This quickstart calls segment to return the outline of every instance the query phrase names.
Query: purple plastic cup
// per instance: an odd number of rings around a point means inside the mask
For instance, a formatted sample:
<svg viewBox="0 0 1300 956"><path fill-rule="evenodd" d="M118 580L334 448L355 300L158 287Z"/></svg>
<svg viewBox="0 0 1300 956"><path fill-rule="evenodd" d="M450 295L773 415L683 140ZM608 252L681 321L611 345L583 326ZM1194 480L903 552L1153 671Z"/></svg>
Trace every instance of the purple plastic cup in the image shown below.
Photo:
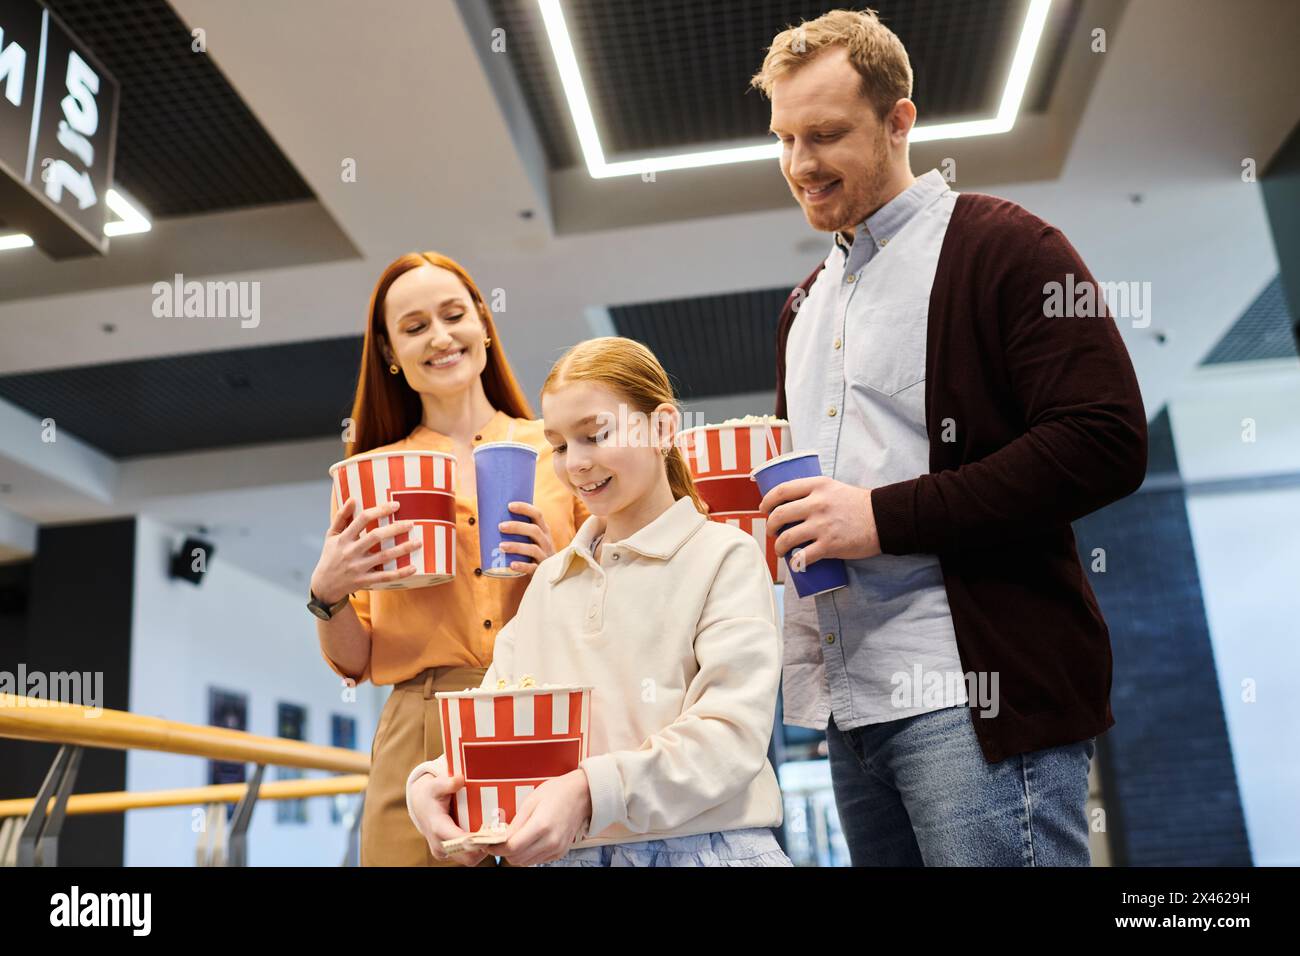
<svg viewBox="0 0 1300 956"><path fill-rule="evenodd" d="M795 571L790 559L800 554L802 548L796 546L785 555L786 567L799 597L803 598L839 589L848 586L847 571L843 560L835 558L823 558L801 571ZM796 451L771 459L752 472L750 477L758 484L760 496L764 497L774 488L786 482L801 478L820 477L822 473L818 453ZM796 522L778 529L777 535L802 522Z"/></svg>
<svg viewBox="0 0 1300 956"><path fill-rule="evenodd" d="M501 578L521 577L526 573L510 568L511 561L534 562L532 556L501 550L502 542L532 543L532 539L522 535L501 533L498 526L504 521L528 521L527 517L509 511L508 504L513 501L533 503L535 475L538 451L529 445L511 441L484 443L474 450L481 567L484 575Z"/></svg>

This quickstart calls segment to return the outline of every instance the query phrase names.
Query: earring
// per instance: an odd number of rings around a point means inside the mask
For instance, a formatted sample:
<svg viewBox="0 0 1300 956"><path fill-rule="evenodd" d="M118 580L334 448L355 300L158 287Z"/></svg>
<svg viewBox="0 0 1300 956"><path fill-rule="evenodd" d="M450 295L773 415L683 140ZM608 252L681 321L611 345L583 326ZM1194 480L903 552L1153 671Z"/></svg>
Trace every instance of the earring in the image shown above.
<svg viewBox="0 0 1300 956"><path fill-rule="evenodd" d="M490 348L491 344L491 338L489 337L484 339L485 348Z"/></svg>
<svg viewBox="0 0 1300 956"><path fill-rule="evenodd" d="M662 453L664 457L668 457L671 452L671 446L666 446L662 449Z"/></svg>
<svg viewBox="0 0 1300 956"><path fill-rule="evenodd" d="M400 372L400 367L395 363L389 365L389 370L391 374L396 375Z"/></svg>

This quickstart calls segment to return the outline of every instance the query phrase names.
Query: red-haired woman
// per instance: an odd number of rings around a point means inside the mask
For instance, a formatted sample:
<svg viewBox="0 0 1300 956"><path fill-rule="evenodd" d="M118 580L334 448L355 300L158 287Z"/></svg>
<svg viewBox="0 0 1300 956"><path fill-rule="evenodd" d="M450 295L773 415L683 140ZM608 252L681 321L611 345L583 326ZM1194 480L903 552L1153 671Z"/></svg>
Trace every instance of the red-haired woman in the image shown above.
<svg viewBox="0 0 1300 956"><path fill-rule="evenodd" d="M317 614L321 649L328 665L344 679L394 685L375 732L361 828L361 865L436 865L423 836L412 826L405 804L405 781L411 767L442 754L440 721L434 692L477 687L491 661L496 634L516 611L536 562L511 562L524 576L509 579L484 575L480 566L473 449L484 442L512 439L538 448L534 504L510 509L529 521L505 522L501 530L530 536L530 544L502 543L502 549L541 560L568 544L588 512L556 478L551 449L506 359L491 315L477 285L458 263L437 253L405 254L386 267L372 294L352 418L355 432L346 454L417 449L453 453L457 459L456 578L441 586L401 590L365 590L415 572L415 565L392 572L370 570L387 560L413 551L414 541L368 555L378 536L364 531L366 523L395 509L391 502L365 510L354 500L337 510L331 500L331 520L320 559L311 579L311 595Z"/></svg>

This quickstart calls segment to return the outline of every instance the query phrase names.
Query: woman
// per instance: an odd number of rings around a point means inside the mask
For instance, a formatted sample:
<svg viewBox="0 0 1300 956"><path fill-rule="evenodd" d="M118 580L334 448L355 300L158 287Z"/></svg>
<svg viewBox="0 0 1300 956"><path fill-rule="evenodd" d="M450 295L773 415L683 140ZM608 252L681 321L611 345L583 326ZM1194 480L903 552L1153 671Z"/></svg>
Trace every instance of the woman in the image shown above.
<svg viewBox="0 0 1300 956"><path fill-rule="evenodd" d="M388 503L366 510L351 500L338 509L331 498L331 522L311 584L312 600L331 617L318 621L318 635L325 662L344 679L394 685L375 732L361 828L361 865L445 865L433 860L424 837L410 824L405 801L405 781L411 766L442 754L442 737L435 692L477 686L491 662L496 634L514 614L536 564L567 545L588 512L555 477L551 448L505 357L490 313L476 284L458 263L437 253L404 254L385 269L372 295L352 419L356 435L346 448L347 457L366 452L417 449L454 453L457 460L456 577L444 585L410 590L365 590L413 573L415 566L391 572L371 570L416 548L413 541L368 555L379 535L363 532L366 524L395 507ZM479 559L473 448L506 438L538 448L534 503L510 509L527 520L504 522L501 531L529 536L531 543L502 543L503 550L534 558L533 562L511 562L521 578L484 576ZM385 536L401 533L402 514L397 513Z"/></svg>

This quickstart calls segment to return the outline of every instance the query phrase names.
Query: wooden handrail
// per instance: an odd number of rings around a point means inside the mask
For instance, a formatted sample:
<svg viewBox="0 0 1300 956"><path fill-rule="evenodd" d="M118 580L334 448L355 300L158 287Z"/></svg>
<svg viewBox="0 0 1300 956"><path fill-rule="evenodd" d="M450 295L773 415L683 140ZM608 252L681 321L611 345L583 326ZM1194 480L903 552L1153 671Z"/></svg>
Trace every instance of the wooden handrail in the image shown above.
<svg viewBox="0 0 1300 956"><path fill-rule="evenodd" d="M69 815L111 813L137 809L177 806L198 806L216 803L236 803L243 797L247 789L247 783L234 783L162 791L112 792L70 795L66 811ZM258 800L275 800L357 793L365 789L368 777L362 774L321 778L266 782L259 787ZM35 803L35 798L0 800L0 819L15 816L28 816ZM55 798L51 798L47 809L52 810Z"/></svg>
<svg viewBox="0 0 1300 956"><path fill-rule="evenodd" d="M87 707L0 693L0 736L20 739L114 749L139 749L191 755L217 760L306 768L354 774L369 774L369 755L344 748L328 747L280 738L259 736L236 730L177 722L128 712Z"/></svg>

